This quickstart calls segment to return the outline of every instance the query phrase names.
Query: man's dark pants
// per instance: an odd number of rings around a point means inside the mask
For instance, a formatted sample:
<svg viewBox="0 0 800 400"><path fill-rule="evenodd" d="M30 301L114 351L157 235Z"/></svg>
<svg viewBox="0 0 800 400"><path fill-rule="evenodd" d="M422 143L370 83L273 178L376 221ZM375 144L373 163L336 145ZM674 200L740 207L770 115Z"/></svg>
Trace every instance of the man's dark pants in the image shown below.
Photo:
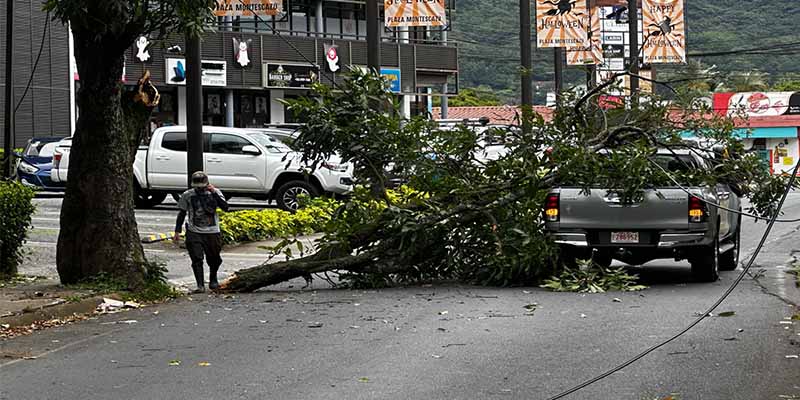
<svg viewBox="0 0 800 400"><path fill-rule="evenodd" d="M217 285L217 272L222 262L220 254L222 247L222 237L220 233L197 233L190 231L186 231L186 247L189 253L192 264L192 268L199 288L204 286L203 265L204 254L209 266L210 274L209 285Z"/></svg>

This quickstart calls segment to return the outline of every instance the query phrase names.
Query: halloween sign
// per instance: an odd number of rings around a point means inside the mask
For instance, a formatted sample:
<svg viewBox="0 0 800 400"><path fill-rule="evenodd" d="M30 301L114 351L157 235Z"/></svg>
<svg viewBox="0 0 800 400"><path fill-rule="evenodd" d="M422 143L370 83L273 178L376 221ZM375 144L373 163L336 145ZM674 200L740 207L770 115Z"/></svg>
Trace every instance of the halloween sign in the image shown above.
<svg viewBox="0 0 800 400"><path fill-rule="evenodd" d="M599 13L599 9L595 8L591 10L590 19L590 24L588 32L589 36L589 41L587 46L583 46L567 50L567 65L576 65L599 64L603 62L604 56L602 47L601 32L601 27Z"/></svg>
<svg viewBox="0 0 800 400"><path fill-rule="evenodd" d="M585 1L571 0L536 0L536 13L537 47L541 48L560 47L584 47L589 45L587 30L589 22L589 16Z"/></svg>
<svg viewBox="0 0 800 400"><path fill-rule="evenodd" d="M683 0L643 0L643 19L644 41L642 47L644 64L657 63L686 63L685 18Z"/></svg>
<svg viewBox="0 0 800 400"><path fill-rule="evenodd" d="M385 18L385 27L430 26L442 26L446 25L446 12L444 0L384 0Z"/></svg>

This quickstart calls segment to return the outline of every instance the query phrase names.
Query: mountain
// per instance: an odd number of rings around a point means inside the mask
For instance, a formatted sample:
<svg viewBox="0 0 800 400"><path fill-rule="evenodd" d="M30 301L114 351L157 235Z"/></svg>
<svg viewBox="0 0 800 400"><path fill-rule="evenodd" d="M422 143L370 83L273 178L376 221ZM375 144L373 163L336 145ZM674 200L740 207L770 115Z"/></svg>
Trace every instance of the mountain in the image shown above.
<svg viewBox="0 0 800 400"><path fill-rule="evenodd" d="M519 2L515 0L458 0L450 38L460 40L460 87L491 86L504 100L518 99L519 76ZM780 45L800 42L797 22L800 18L800 0L686 0L687 48L689 54L697 54ZM704 63L716 65L719 72L734 74L756 70L767 73L771 82L786 76L800 76L800 44L781 54L759 55L730 55L698 58ZM543 92L552 87L553 71L553 49L535 49L535 19L532 18L534 47L533 51L534 65L533 77L541 92L537 96L537 101L543 96ZM565 68L565 83L573 84L585 83L585 73L576 67ZM659 65L656 70L669 73L679 72L682 67L675 65ZM530 0L534 9L536 1Z"/></svg>

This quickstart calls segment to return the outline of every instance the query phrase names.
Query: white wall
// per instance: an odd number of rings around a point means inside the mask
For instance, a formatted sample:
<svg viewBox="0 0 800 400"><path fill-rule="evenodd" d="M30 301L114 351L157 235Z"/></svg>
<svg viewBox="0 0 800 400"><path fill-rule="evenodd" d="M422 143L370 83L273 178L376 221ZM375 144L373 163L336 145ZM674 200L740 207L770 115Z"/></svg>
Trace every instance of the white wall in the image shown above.
<svg viewBox="0 0 800 400"><path fill-rule="evenodd" d="M186 86L179 86L177 89L178 118L178 125L184 126L187 125L187 103Z"/></svg>
<svg viewBox="0 0 800 400"><path fill-rule="evenodd" d="M799 143L797 138L788 138L784 139L767 139L767 150L773 150L773 162L772 167L775 174L791 173L800 156L800 150L798 147ZM776 153L776 148L782 148L787 150L787 157L778 157ZM789 165L784 164L788 161ZM788 144L784 143L788 140Z"/></svg>

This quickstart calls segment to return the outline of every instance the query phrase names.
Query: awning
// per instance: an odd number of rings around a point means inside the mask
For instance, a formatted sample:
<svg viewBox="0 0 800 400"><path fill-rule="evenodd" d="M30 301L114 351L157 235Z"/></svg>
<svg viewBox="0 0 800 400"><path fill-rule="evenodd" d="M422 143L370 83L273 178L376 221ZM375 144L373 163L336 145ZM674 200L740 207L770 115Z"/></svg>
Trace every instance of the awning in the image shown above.
<svg viewBox="0 0 800 400"><path fill-rule="evenodd" d="M742 129L736 131L735 134L740 137L753 138L798 138L798 127L772 127L770 128L751 128L750 130Z"/></svg>

